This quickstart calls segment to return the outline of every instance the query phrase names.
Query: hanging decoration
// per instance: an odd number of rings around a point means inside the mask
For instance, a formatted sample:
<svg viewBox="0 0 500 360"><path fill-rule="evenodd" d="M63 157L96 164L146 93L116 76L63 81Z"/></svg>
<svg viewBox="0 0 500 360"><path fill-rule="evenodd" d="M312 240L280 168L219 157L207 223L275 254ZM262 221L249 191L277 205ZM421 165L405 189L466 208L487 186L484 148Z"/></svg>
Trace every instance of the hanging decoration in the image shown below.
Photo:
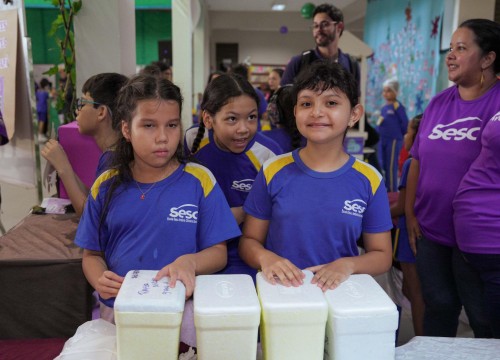
<svg viewBox="0 0 500 360"><path fill-rule="evenodd" d="M313 17L313 13L315 8L315 5L312 3L307 3L303 5L301 9L301 16L306 19L310 19Z"/></svg>

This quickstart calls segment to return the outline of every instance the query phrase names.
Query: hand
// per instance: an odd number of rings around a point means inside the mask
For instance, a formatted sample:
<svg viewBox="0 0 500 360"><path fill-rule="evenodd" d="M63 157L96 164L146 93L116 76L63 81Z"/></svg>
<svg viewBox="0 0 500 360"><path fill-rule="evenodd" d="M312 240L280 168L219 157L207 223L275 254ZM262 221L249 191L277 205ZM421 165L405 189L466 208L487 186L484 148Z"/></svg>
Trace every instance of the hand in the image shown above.
<svg viewBox="0 0 500 360"><path fill-rule="evenodd" d="M349 258L341 258L326 264L310 267L306 269L311 271L315 274L311 282L313 284L315 284L323 290L321 291L332 290L339 286L343 282L353 273L353 265Z"/></svg>
<svg viewBox="0 0 500 360"><path fill-rule="evenodd" d="M416 241L421 238L422 234L419 226L417 218L413 215L407 215L406 217L407 229L410 247L415 255L417 254Z"/></svg>
<svg viewBox="0 0 500 360"><path fill-rule="evenodd" d="M53 140L55 139L50 139L45 145L41 152L41 154L46 160L52 164L56 171L61 172L67 167L71 167L70 163L64 150L57 140Z"/></svg>
<svg viewBox="0 0 500 360"><path fill-rule="evenodd" d="M192 254L188 254L179 257L172 263L162 268L157 274L155 278L156 281L160 280L163 277L170 276L169 287L174 288L178 279L185 285L186 291L186 299L188 299L193 293L195 285L196 264L193 258Z"/></svg>
<svg viewBox="0 0 500 360"><path fill-rule="evenodd" d="M124 278L111 271L107 270L99 277L96 289L95 289L103 299L107 299L111 298L116 297L121 286L124 280Z"/></svg>
<svg viewBox="0 0 500 360"><path fill-rule="evenodd" d="M260 263L262 272L265 278L272 284L276 284L278 279L283 286L300 286L303 282L305 275L303 272L287 259L281 257L270 251L267 251L265 255L261 259Z"/></svg>

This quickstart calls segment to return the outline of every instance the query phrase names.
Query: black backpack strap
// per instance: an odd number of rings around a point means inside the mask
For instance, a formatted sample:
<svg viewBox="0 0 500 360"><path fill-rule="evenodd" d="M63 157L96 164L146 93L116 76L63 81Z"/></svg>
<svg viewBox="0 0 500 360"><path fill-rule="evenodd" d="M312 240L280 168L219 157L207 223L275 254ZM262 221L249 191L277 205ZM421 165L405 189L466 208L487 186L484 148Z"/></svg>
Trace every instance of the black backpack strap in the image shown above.
<svg viewBox="0 0 500 360"><path fill-rule="evenodd" d="M313 60L314 56L314 50L312 49L310 50L304 51L302 54L299 68L297 72L298 75L302 69L306 66L310 64Z"/></svg>
<svg viewBox="0 0 500 360"><path fill-rule="evenodd" d="M350 71L357 80L359 76L359 65L357 60L354 56L350 55L349 54L350 66Z"/></svg>

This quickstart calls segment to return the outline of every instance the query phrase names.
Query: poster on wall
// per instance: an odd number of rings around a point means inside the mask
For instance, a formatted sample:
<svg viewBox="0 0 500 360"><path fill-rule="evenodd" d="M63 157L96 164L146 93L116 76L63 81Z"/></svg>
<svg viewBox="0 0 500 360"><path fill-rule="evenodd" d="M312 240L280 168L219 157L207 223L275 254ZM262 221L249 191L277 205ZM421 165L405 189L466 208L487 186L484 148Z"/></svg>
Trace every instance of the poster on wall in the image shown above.
<svg viewBox="0 0 500 360"><path fill-rule="evenodd" d="M15 130L15 98L16 94L15 87L16 80L15 76L16 72L17 57L18 18L17 9L0 11L0 109L2 113L7 133L9 139L11 139Z"/></svg>

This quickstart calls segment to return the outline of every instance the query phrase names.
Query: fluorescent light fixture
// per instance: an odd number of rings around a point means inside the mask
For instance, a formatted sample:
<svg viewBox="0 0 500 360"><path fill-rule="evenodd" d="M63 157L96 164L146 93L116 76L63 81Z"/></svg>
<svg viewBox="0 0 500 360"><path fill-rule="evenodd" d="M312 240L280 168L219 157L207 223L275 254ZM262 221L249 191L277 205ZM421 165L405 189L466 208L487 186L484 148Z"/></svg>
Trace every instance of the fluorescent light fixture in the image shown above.
<svg viewBox="0 0 500 360"><path fill-rule="evenodd" d="M285 4L284 4L277 3L272 5L272 10L275 11L283 11L285 8L286 7Z"/></svg>

